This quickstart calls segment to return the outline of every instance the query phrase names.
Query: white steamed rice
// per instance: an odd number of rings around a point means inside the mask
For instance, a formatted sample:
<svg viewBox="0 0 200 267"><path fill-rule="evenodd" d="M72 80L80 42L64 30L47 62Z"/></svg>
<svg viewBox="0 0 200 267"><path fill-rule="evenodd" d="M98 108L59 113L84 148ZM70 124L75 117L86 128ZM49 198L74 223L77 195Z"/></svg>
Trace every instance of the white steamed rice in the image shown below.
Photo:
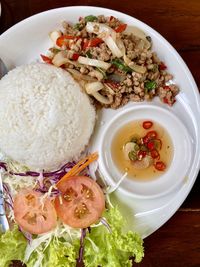
<svg viewBox="0 0 200 267"><path fill-rule="evenodd" d="M77 158L84 149L87 144L92 133L95 121L95 111L89 100L88 96L80 91L80 87L68 73L61 69L50 65L39 63L24 65L14 69L1 79L0 84L0 150L12 159L21 163L35 170L52 170L58 168L64 163Z"/></svg>

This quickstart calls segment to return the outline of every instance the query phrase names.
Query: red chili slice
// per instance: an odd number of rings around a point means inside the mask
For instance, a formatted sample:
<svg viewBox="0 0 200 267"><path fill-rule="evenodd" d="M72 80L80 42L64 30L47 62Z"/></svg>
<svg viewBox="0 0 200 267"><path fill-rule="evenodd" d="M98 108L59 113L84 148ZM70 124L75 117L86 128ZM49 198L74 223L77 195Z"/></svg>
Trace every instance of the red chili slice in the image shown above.
<svg viewBox="0 0 200 267"><path fill-rule="evenodd" d="M162 61L159 65L159 70L163 70L167 69L167 67Z"/></svg>
<svg viewBox="0 0 200 267"><path fill-rule="evenodd" d="M147 145L146 144L150 141L150 139L147 135L142 138L143 144Z"/></svg>
<svg viewBox="0 0 200 267"><path fill-rule="evenodd" d="M144 158L147 154L147 152L145 151L140 150L138 153L138 158L140 159Z"/></svg>
<svg viewBox="0 0 200 267"><path fill-rule="evenodd" d="M109 80L105 80L105 82L104 83L110 87L115 89L119 87L120 85L120 83L115 81Z"/></svg>
<svg viewBox="0 0 200 267"><path fill-rule="evenodd" d="M111 21L116 18L114 16L110 16L109 22L110 21Z"/></svg>
<svg viewBox="0 0 200 267"><path fill-rule="evenodd" d="M127 24L123 24L119 25L116 29L115 27L115 32L120 33L124 31L125 31L125 30L127 26Z"/></svg>
<svg viewBox="0 0 200 267"><path fill-rule="evenodd" d="M166 169L166 165L161 161L157 162L154 164L154 166L158 171L164 171Z"/></svg>
<svg viewBox="0 0 200 267"><path fill-rule="evenodd" d="M155 149L154 148L151 152L151 157L154 159L158 158L159 160L160 156L159 152Z"/></svg>
<svg viewBox="0 0 200 267"><path fill-rule="evenodd" d="M70 39L71 40L77 39L77 40L81 38L82 37L76 36L67 35L63 35L56 40L56 45L58 45L60 47L64 46L62 45L67 45Z"/></svg>
<svg viewBox="0 0 200 267"><path fill-rule="evenodd" d="M84 41L83 47L84 51L85 49L91 47L95 47L99 44L103 42L104 41L100 38L94 38L89 40L88 39L85 43Z"/></svg>
<svg viewBox="0 0 200 267"><path fill-rule="evenodd" d="M45 63L52 64L52 59L46 56L41 54L42 55L40 55L42 59Z"/></svg>
<svg viewBox="0 0 200 267"><path fill-rule="evenodd" d="M147 144L147 146L150 151L154 149L155 148L155 144L154 141L149 141Z"/></svg>
<svg viewBox="0 0 200 267"><path fill-rule="evenodd" d="M145 129L149 129L153 126L153 122L149 121L144 121L143 124L143 128Z"/></svg>
<svg viewBox="0 0 200 267"><path fill-rule="evenodd" d="M164 86L163 89L168 90L166 91L170 90L170 87L169 86Z"/></svg>
<svg viewBox="0 0 200 267"><path fill-rule="evenodd" d="M157 137L157 132L155 131L149 131L146 136L150 139L156 139Z"/></svg>
<svg viewBox="0 0 200 267"><path fill-rule="evenodd" d="M77 61L80 55L78 53L74 53L72 57L73 60Z"/></svg>

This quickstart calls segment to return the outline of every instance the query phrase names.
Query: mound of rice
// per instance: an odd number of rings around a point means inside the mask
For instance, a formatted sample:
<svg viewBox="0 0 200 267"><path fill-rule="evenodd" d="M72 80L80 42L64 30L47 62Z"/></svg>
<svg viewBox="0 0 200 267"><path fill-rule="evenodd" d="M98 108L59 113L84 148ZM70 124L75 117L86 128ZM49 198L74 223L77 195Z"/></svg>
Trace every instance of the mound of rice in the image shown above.
<svg viewBox="0 0 200 267"><path fill-rule="evenodd" d="M95 119L95 111L87 95L80 91L80 87L70 74L63 70L50 65L38 63L20 66L14 69L1 79L0 84L0 150L6 155L12 159L21 163L35 170L52 170L58 168L64 163L77 159L80 154L88 143L94 127Z"/></svg>

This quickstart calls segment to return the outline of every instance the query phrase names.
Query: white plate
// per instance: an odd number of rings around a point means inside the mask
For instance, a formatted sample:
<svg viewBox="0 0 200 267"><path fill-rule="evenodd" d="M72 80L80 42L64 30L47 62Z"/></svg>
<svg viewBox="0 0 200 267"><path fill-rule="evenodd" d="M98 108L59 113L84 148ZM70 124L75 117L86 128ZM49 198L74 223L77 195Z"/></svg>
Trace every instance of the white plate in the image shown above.
<svg viewBox="0 0 200 267"><path fill-rule="evenodd" d="M134 25L144 30L144 32L152 37L153 45L153 49L157 51L158 55L167 65L170 71L175 77L174 82L180 86L181 92L177 98L177 103L171 108L163 105L157 100L153 101L150 105L155 106L161 106L173 113L181 120L188 130L191 140L191 153L192 157L185 178L177 188L168 194L155 199L140 199L136 197L131 197L118 190L112 199L120 206L128 223L127 227L140 232L143 237L148 236L166 222L175 212L186 198L192 187L198 174L200 163L200 144L199 140L200 132L200 102L198 89L189 70L181 58L171 45L159 34L147 25L134 18L112 10L94 7L85 7L76 6L51 10L31 17L17 24L0 36L0 56L10 69L17 65L28 63L39 59L39 55L46 52L51 45L48 35L49 32L55 29L59 29L63 20L71 22L76 22L80 15L84 16L92 14L97 15L103 14L106 16L114 15L129 25ZM116 111L112 110L103 110L99 115L99 120L97 126L91 149L94 150L99 149L99 142L102 132L111 118L127 107L140 104L130 103L125 107ZM180 175L178 173L174 173L174 179Z"/></svg>

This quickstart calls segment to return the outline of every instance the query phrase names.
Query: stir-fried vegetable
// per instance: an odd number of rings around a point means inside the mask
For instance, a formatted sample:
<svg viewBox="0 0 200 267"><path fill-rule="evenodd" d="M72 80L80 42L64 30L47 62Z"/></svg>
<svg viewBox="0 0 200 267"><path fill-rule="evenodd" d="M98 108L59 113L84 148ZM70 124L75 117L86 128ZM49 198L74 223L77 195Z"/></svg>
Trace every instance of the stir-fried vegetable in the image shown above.
<svg viewBox="0 0 200 267"><path fill-rule="evenodd" d="M95 47L104 41L100 38L93 38L84 42L83 49L86 49L90 47Z"/></svg>
<svg viewBox="0 0 200 267"><path fill-rule="evenodd" d="M100 60L87 58L88 57L79 56L78 61L80 64L92 66L102 68L106 70L111 66L111 64Z"/></svg>
<svg viewBox="0 0 200 267"><path fill-rule="evenodd" d="M127 24L120 24L116 29L115 27L115 31L118 33L120 33L126 30L127 26Z"/></svg>
<svg viewBox="0 0 200 267"><path fill-rule="evenodd" d="M159 96L162 102L171 106L175 101L175 96L179 90L175 85L169 85L167 91L163 92L165 88L168 77L171 78L165 70L167 67L157 56L155 52L151 51L152 42L151 37L146 35L144 31L134 26L128 25L117 18L112 16L109 17L89 15L84 17L79 17L79 21L73 25L66 23L62 24L64 28L63 32L59 30L52 31L49 35L54 46L50 49L50 55L42 56L44 62L49 63L62 68L68 71L72 69L75 71L73 76L80 84L83 89L87 92L88 84L85 83L85 80L89 81L88 76L93 77L92 82L99 81L105 85L105 89L103 94L96 93L95 96L91 93L90 97L95 98L94 105L105 107L117 108L125 104L129 101L143 101L147 99L151 100L154 96ZM108 84L106 81L111 75L120 77L117 81L121 83L115 87L112 83ZM81 74L77 76L77 70Z"/></svg>
<svg viewBox="0 0 200 267"><path fill-rule="evenodd" d="M132 69L130 67L126 66L122 60L118 59L114 59L112 62L113 65L119 69L127 73L133 72L132 71Z"/></svg>

